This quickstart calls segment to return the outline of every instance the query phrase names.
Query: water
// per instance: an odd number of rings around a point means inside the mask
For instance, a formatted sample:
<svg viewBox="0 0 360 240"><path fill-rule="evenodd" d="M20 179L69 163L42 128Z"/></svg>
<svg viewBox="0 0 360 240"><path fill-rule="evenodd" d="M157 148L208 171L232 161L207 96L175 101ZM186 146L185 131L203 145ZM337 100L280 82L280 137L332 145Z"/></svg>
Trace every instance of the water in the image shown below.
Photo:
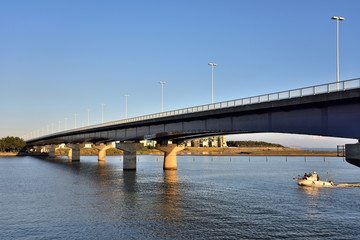
<svg viewBox="0 0 360 240"><path fill-rule="evenodd" d="M178 171L162 171L161 156L139 156L138 168L136 172L123 172L119 156L107 157L106 164L99 164L95 156L83 156L80 163L68 163L66 158L51 160L29 157L0 157L0 239L286 239L357 239L360 234L360 188L334 188L320 189L299 187L292 178L313 170L317 170L321 178L325 177L330 163L330 175L336 175L334 182L360 182L360 169L345 162L340 158L307 157L305 162L304 157L278 157L253 157L231 156L218 157L196 156L178 156Z"/></svg>

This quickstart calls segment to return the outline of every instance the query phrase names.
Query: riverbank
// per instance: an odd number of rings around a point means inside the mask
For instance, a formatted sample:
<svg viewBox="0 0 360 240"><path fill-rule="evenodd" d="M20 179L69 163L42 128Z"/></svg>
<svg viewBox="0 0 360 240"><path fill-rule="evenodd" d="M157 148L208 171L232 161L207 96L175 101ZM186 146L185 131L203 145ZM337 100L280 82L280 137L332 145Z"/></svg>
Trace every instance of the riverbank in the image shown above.
<svg viewBox="0 0 360 240"><path fill-rule="evenodd" d="M229 147L221 148L213 147L209 148L203 147L188 147L177 153L177 155L200 155L223 156L239 156L243 155L264 156L337 156L337 151L313 151L305 150L298 148L274 147ZM145 148L138 151L137 152L138 155L163 155L164 153L156 149L149 149ZM98 150L91 148L81 149L81 155L86 155L90 156L98 154ZM115 148L107 150L107 155L121 155L124 153L120 150ZM67 149L59 149L55 154L62 155L67 155L68 151Z"/></svg>
<svg viewBox="0 0 360 240"><path fill-rule="evenodd" d="M177 153L177 155L200 155L223 156L245 156L249 155L254 156L337 156L337 151L323 151L305 150L298 148L274 147L234 147L216 148L188 147L183 150ZM163 155L164 153L156 149L149 149L145 148L136 153L139 155ZM88 156L97 155L99 150L90 148L81 149L81 155ZM124 153L120 150L115 148L107 150L107 155L121 155ZM0 156L15 156L28 155L25 153L13 153L0 153ZM56 149L56 155L68 155L68 150L66 149Z"/></svg>
<svg viewBox="0 0 360 240"><path fill-rule="evenodd" d="M2 157L18 156L26 156L30 154L23 152L0 152L0 157L4 156ZM41 153L39 154L39 153L35 155L45 155L45 153ZM36 154L31 154L34 155Z"/></svg>
<svg viewBox="0 0 360 240"><path fill-rule="evenodd" d="M0 156L16 156L19 154L16 152L0 152Z"/></svg>
<svg viewBox="0 0 360 240"><path fill-rule="evenodd" d="M239 156L243 155L262 156L337 156L337 151L321 151L305 150L298 148L274 147L237 147L215 148L196 148L190 147L192 148L187 148L180 152L179 155L204 155L235 156L239 155Z"/></svg>

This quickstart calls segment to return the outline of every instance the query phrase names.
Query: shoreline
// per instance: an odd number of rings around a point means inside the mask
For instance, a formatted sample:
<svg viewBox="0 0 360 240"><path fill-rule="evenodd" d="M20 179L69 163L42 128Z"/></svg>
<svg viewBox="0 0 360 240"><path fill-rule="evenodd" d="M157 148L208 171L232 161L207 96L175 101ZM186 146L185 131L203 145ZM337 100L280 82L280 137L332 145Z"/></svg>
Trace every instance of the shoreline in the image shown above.
<svg viewBox="0 0 360 240"><path fill-rule="evenodd" d="M325 151L303 150L299 148L280 148L258 147L248 148L250 147L237 147L215 148L201 148L189 147L177 153L178 156L320 156L337 157L337 151ZM0 157L5 156L32 156L36 155L41 156L45 156L48 155L44 153L30 154L26 153L6 152L0 152ZM145 150L141 150L136 153L139 155L164 155L164 153L158 150L154 149L149 149ZM86 156L96 156L98 153L96 149L81 149L81 155ZM124 153L121 150L113 149L107 152L107 156L120 156ZM56 151L56 155L63 156L68 154L67 149L60 149Z"/></svg>

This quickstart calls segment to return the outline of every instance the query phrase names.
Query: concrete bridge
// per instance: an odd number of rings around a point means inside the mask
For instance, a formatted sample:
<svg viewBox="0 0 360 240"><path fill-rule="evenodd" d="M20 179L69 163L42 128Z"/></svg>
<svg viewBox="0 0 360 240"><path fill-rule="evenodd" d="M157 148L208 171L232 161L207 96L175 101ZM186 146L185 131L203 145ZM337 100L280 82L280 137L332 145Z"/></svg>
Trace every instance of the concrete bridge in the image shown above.
<svg viewBox="0 0 360 240"><path fill-rule="evenodd" d="M138 142L144 139L158 141L157 149L165 152L164 169L177 169L176 153L183 148L178 144L185 140L210 136L241 133L252 133L269 132L303 134L360 139L360 78L345 81L257 96L206 105L187 108L101 124L64 131L27 140L27 145L35 149L39 149L43 146L47 146L51 157L55 157L55 149L64 142L70 150L69 158L73 161L80 161L80 149L87 143L92 143L95 148L99 149L99 161L105 160L106 150L110 147L107 143L116 142L116 147L124 151L124 170L136 170L136 151L144 146ZM360 159L360 144L346 145L346 151L352 159ZM170 140L174 144L167 144Z"/></svg>

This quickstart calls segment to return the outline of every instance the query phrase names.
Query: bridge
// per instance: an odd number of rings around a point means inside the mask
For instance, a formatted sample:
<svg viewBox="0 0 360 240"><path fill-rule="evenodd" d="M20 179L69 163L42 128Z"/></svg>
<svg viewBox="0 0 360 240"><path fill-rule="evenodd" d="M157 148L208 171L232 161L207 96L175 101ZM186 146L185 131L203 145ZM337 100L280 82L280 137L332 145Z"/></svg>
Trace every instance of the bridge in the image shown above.
<svg viewBox="0 0 360 240"><path fill-rule="evenodd" d="M144 147L140 140L157 140L157 149L165 152L164 163L164 169L177 169L176 153L184 148L179 144L185 140L220 135L246 133L259 133L266 132L302 134L360 139L360 78L344 81L302 88L240 99L193 107L154 114L63 131L26 140L28 147L38 151L47 145L50 157L54 157L56 148L64 142L69 149L69 158L73 161L80 161L80 150L86 143L90 143L99 150L99 161L105 161L106 149L112 147L107 143L116 142L116 148L124 150L124 170L136 170L136 151ZM346 152L350 154L352 159L360 159L360 144L353 144L346 147ZM169 140L173 144L168 144Z"/></svg>

